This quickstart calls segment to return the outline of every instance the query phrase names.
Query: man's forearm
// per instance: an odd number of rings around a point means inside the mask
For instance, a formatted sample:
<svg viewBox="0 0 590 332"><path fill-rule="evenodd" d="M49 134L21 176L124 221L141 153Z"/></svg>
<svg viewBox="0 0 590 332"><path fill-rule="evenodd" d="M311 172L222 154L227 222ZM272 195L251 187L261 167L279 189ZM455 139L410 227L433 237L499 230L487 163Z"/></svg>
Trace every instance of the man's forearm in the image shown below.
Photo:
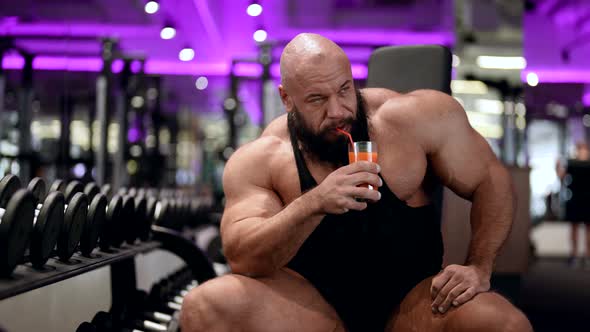
<svg viewBox="0 0 590 332"><path fill-rule="evenodd" d="M490 167L489 177L477 187L472 200L471 217L472 237L470 245L466 264L471 265L475 265L482 269L488 273L492 272L495 259L498 253L505 241L510 231L512 225L515 206L515 199L510 175L502 165L498 164Z"/></svg>
<svg viewBox="0 0 590 332"><path fill-rule="evenodd" d="M314 205L314 198L312 193L308 192L292 202L277 214L269 218L255 218L237 222L244 223L239 234L239 239L225 245L225 253L230 263L233 272L253 276L262 276L286 265L295 255L304 242L324 217Z"/></svg>

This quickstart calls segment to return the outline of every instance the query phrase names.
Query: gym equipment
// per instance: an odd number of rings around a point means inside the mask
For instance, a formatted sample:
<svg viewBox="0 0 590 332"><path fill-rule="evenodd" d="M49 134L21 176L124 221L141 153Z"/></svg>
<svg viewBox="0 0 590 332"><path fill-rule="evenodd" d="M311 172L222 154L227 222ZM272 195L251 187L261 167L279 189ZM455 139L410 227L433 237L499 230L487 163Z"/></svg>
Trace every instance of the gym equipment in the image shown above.
<svg viewBox="0 0 590 332"><path fill-rule="evenodd" d="M82 254L87 257L90 257L92 252L97 245L99 236L104 226L106 218L107 200L103 194L97 193L92 199L88 209L87 221L85 227L83 228L80 240L80 250Z"/></svg>
<svg viewBox="0 0 590 332"><path fill-rule="evenodd" d="M64 218L64 201L62 193L53 193L46 197L46 186L44 181L40 178L34 178L30 182L26 189L32 194L34 201L33 210L34 214L33 223L33 228L27 241L29 250L27 255L25 247L25 255L35 268L40 269L43 267L51 255L57 241ZM19 189L21 182L15 175L7 175L2 180L3 184L0 189L2 197L9 197L13 195L15 191Z"/></svg>
<svg viewBox="0 0 590 332"><path fill-rule="evenodd" d="M84 188L79 182L75 181L67 185L61 180L55 180L50 187L50 193L58 191L64 193L64 198L66 203L65 208L63 225L57 243L57 254L61 261L67 262L73 255L80 241L82 233L86 227L88 211L88 200L85 194L82 192Z"/></svg>
<svg viewBox="0 0 590 332"><path fill-rule="evenodd" d="M90 202L91 201L92 201L95 195L96 196L98 194L102 193L101 192L100 188L93 182L89 182L84 188L84 192L87 196Z"/></svg>
<svg viewBox="0 0 590 332"><path fill-rule="evenodd" d="M123 198L123 211L121 219L119 224L121 228L121 232L116 232L122 236L120 238L116 236L116 246L119 247L123 242L127 242L129 244L133 244L137 238L138 229L136 226L136 217L135 202L133 197L126 195Z"/></svg>
<svg viewBox="0 0 590 332"><path fill-rule="evenodd" d="M150 218L148 214L147 205L148 202L146 198L142 196L130 196L136 198L134 199L135 205L135 212L136 212L134 217L135 221L135 228L138 238L142 241L146 241L149 239L150 225Z"/></svg>
<svg viewBox="0 0 590 332"><path fill-rule="evenodd" d="M0 182L0 276L7 276L11 275L15 267L23 257L30 240L30 235L33 230L34 224L35 199L32 193L24 189L20 189L20 180L14 176L9 176L3 178Z"/></svg>
<svg viewBox="0 0 590 332"><path fill-rule="evenodd" d="M122 217L123 201L122 197L116 194L110 201L107 208L105 222L100 233L99 240L99 246L102 251L109 251L111 245L115 246L115 242L121 243L119 240L121 232L116 231ZM114 238L117 236L117 239Z"/></svg>

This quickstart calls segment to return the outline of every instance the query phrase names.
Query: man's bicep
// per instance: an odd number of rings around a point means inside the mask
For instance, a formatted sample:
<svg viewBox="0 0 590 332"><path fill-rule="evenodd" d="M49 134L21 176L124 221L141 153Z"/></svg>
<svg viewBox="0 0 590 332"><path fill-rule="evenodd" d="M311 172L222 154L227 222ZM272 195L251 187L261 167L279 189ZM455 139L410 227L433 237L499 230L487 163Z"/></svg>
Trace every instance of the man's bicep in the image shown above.
<svg viewBox="0 0 590 332"><path fill-rule="evenodd" d="M445 131L448 132L441 134L442 139L438 149L431 158L433 162L435 171L441 179L444 185L459 195L464 198L470 198L479 185L489 177L491 167L500 164L486 140L476 131L471 127L465 114L461 108L453 111L454 114L450 114L451 119L446 122Z"/></svg>
<svg viewBox="0 0 590 332"><path fill-rule="evenodd" d="M244 187L239 190L239 193L235 193L226 198L226 206L223 218L232 223L249 218L267 218L271 217L277 213L282 209L282 202L274 191L253 185L244 185Z"/></svg>
<svg viewBox="0 0 590 332"><path fill-rule="evenodd" d="M270 217L278 212L282 209L282 202L276 193L270 188L272 187L269 170L259 168L265 164L258 163L250 158L252 155L238 151L227 164L224 173L223 180L224 192L226 201L225 208L222 220L222 230L232 228L231 225L240 221L253 218L266 218Z"/></svg>

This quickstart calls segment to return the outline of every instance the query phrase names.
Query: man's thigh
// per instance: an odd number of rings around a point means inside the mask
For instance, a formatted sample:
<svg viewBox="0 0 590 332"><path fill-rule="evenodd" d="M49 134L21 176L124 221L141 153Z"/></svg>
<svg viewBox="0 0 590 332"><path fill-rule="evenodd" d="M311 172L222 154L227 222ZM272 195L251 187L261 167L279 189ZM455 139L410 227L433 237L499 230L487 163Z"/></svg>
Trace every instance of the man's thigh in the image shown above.
<svg viewBox="0 0 590 332"><path fill-rule="evenodd" d="M433 313L431 306L432 302L430 291L432 276L421 282L407 295L389 320L386 331L392 332L405 331L444 331L513 331L512 327L517 327L513 330L522 331L531 331L530 324L524 315L508 301L497 293L491 292L480 293L468 302L458 307L451 307L445 314Z"/></svg>
<svg viewBox="0 0 590 332"><path fill-rule="evenodd" d="M213 279L194 289L194 293L189 298L190 304L182 310L189 326L200 326L195 331L201 330L204 326L192 320L208 320L205 329L209 331L309 331L344 331L343 325L334 309L328 304L314 287L305 279L291 270L283 269L269 277L259 278L250 278L245 276L232 274ZM220 322L210 321L210 317L214 317Z"/></svg>

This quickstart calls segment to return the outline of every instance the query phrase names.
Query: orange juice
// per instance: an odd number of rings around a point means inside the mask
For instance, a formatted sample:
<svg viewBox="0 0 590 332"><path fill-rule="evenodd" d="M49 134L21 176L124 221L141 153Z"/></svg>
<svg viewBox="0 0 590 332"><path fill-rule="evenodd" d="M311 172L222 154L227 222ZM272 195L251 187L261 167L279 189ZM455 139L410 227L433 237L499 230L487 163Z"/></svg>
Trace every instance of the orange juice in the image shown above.
<svg viewBox="0 0 590 332"><path fill-rule="evenodd" d="M377 152L356 152L349 151L349 163L353 163L357 161L369 161L375 163L377 163L378 156Z"/></svg>
<svg viewBox="0 0 590 332"><path fill-rule="evenodd" d="M378 156L378 152L357 152L349 151L349 163L353 163L357 161L371 161L369 162L377 163ZM366 187L364 188L375 189L371 186L367 184L361 184L360 187Z"/></svg>

